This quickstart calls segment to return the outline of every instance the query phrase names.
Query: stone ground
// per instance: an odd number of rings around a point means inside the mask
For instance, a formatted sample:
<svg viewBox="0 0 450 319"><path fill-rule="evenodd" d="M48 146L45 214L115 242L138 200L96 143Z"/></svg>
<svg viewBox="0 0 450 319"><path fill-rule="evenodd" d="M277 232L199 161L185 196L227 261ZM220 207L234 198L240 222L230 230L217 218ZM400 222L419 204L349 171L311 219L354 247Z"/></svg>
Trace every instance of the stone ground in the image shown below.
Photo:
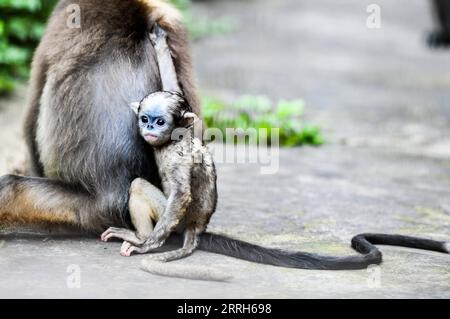
<svg viewBox="0 0 450 319"><path fill-rule="evenodd" d="M209 230L270 246L334 254L350 254L349 242L353 235L362 232L380 232L418 235L444 240L450 237L450 51L430 51L422 41L431 24L426 0L378 0L382 16L382 29L368 29L366 7L373 1L339 0L261 0L257 1L226 1L198 2L194 13L212 18L227 17L238 27L234 34L210 37L194 44L194 54L200 85L204 93L232 100L243 93L265 94L273 98L304 98L307 105L306 118L323 128L329 142L324 146L280 150L279 172L274 175L260 175L260 166L249 164L220 164L218 168L220 202ZM259 265L199 251L179 264L206 264L231 273L235 279L229 283L216 283L157 277L138 270L142 256L126 259L118 255L120 243L102 243L97 238L9 235L0 242L0 297L180 298L450 298L450 255L410 249L383 246L384 261L380 268L370 271L319 271L288 269ZM24 103L24 88L13 99L1 101L0 126L0 173L4 173L23 159L23 143L20 138L20 121ZM81 288L68 288L73 268L81 271Z"/></svg>

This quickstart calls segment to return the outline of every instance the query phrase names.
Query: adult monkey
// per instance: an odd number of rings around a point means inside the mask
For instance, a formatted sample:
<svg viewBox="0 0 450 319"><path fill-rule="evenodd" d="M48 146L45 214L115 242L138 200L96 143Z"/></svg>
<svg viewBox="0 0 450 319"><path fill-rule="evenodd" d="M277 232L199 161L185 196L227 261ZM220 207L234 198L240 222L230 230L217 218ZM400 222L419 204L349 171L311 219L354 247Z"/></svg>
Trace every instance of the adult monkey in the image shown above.
<svg viewBox="0 0 450 319"><path fill-rule="evenodd" d="M127 206L131 181L140 176L158 187L159 183L151 148L139 137L135 122L135 116L128 106L128 102L138 100L147 94L161 89L159 73L149 35L155 21L166 30L181 88L192 109L199 115L199 105L191 74L191 63L186 32L180 21L178 12L160 0L61 0L50 19L47 31L34 57L31 84L30 108L25 127L26 137L31 156L33 177L8 175L0 178L0 224L57 224L72 225L91 232L100 233L109 226L130 227ZM381 254L371 243L399 245L448 252L448 243L393 235L358 235L351 241L354 248L363 254L345 257L336 257L266 248L212 234L204 233L201 238L199 249L262 263L280 266L313 269L357 269L381 262ZM81 13L81 28L70 28L67 24L69 14L66 9L73 4L79 5Z"/></svg>

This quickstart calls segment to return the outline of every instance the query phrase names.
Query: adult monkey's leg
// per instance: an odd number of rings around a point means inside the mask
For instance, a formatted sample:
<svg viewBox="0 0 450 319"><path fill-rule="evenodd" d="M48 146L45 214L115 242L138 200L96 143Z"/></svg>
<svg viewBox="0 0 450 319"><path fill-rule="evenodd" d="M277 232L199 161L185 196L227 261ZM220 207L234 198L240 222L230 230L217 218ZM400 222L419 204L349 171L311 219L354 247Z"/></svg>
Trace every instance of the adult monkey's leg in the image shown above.
<svg viewBox="0 0 450 319"><path fill-rule="evenodd" d="M93 199L88 194L72 188L56 181L41 178L25 177L10 175L0 177L0 224L5 225L42 224L56 224L76 226L91 228L90 222L81 216L81 210L88 211L94 206Z"/></svg>
<svg viewBox="0 0 450 319"><path fill-rule="evenodd" d="M150 235L153 230L153 226L159 219L165 210L166 204L166 199L163 193L157 188L145 180L139 178L134 180L130 188L129 213L130 211L131 221L135 229L135 231L123 228L118 228L112 227L105 231L101 236L102 240L107 241L111 238L118 238L125 241L121 249L121 254L125 256L130 256L132 245L139 246L143 244Z"/></svg>
<svg viewBox="0 0 450 319"><path fill-rule="evenodd" d="M44 225L48 226L57 225L74 226L78 229L97 234L111 225L124 225L125 221L121 219L120 212L121 208L116 205L111 205L109 197L117 197L121 196L120 192L111 190L108 196L90 194L82 188L55 180L43 178L18 176L14 175L0 176L0 225Z"/></svg>

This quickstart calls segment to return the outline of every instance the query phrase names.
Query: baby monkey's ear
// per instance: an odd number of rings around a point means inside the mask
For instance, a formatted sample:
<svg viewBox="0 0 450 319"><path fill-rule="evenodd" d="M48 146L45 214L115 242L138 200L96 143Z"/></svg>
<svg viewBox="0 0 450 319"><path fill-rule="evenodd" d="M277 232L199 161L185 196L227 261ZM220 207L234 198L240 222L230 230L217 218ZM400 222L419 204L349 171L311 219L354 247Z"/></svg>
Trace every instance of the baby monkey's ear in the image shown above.
<svg viewBox="0 0 450 319"><path fill-rule="evenodd" d="M195 113L191 112L187 112L185 113L184 113L183 117L180 122L180 126L184 127L188 127L192 125L196 121L199 119L197 115Z"/></svg>
<svg viewBox="0 0 450 319"><path fill-rule="evenodd" d="M140 102L133 102L129 104L130 107L136 115L139 113Z"/></svg>

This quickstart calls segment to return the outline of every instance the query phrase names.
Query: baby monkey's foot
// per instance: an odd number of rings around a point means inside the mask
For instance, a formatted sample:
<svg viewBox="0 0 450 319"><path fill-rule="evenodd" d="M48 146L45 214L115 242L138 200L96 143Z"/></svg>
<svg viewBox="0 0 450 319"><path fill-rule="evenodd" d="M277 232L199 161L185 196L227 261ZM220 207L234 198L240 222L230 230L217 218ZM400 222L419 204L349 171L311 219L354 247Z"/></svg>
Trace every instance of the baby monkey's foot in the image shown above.
<svg viewBox="0 0 450 319"><path fill-rule="evenodd" d="M125 241L130 243L134 245L141 245L146 241L137 237L136 233L130 230L123 228L119 228L111 227L105 231L101 236L101 240L106 242L110 239L113 238L117 238Z"/></svg>
<svg viewBox="0 0 450 319"><path fill-rule="evenodd" d="M140 247L135 246L132 244L126 241L124 241L121 248L120 254L125 257L130 257L133 253L144 254L150 251L152 249L149 247L145 247L144 245Z"/></svg>
<svg viewBox="0 0 450 319"><path fill-rule="evenodd" d="M133 252L136 247L131 244L130 242L124 241L121 247L120 254L122 256L126 257L130 257L132 252Z"/></svg>
<svg viewBox="0 0 450 319"><path fill-rule="evenodd" d="M167 33L156 23L150 35L150 39L153 45L156 46L159 44L165 44L167 36Z"/></svg>
<svg viewBox="0 0 450 319"><path fill-rule="evenodd" d="M161 247L164 243L165 242L164 240L158 241L151 240L152 238L148 239L144 244L135 246L131 245L129 246L124 243L122 247L124 250L123 249L124 254L120 253L124 256L130 256L132 253L145 254L151 251Z"/></svg>
<svg viewBox="0 0 450 319"><path fill-rule="evenodd" d="M151 249L148 248L143 246L139 247L135 246L129 242L125 241L124 241L121 247L120 254L121 256L126 257L130 257L133 253L144 254L150 251Z"/></svg>

